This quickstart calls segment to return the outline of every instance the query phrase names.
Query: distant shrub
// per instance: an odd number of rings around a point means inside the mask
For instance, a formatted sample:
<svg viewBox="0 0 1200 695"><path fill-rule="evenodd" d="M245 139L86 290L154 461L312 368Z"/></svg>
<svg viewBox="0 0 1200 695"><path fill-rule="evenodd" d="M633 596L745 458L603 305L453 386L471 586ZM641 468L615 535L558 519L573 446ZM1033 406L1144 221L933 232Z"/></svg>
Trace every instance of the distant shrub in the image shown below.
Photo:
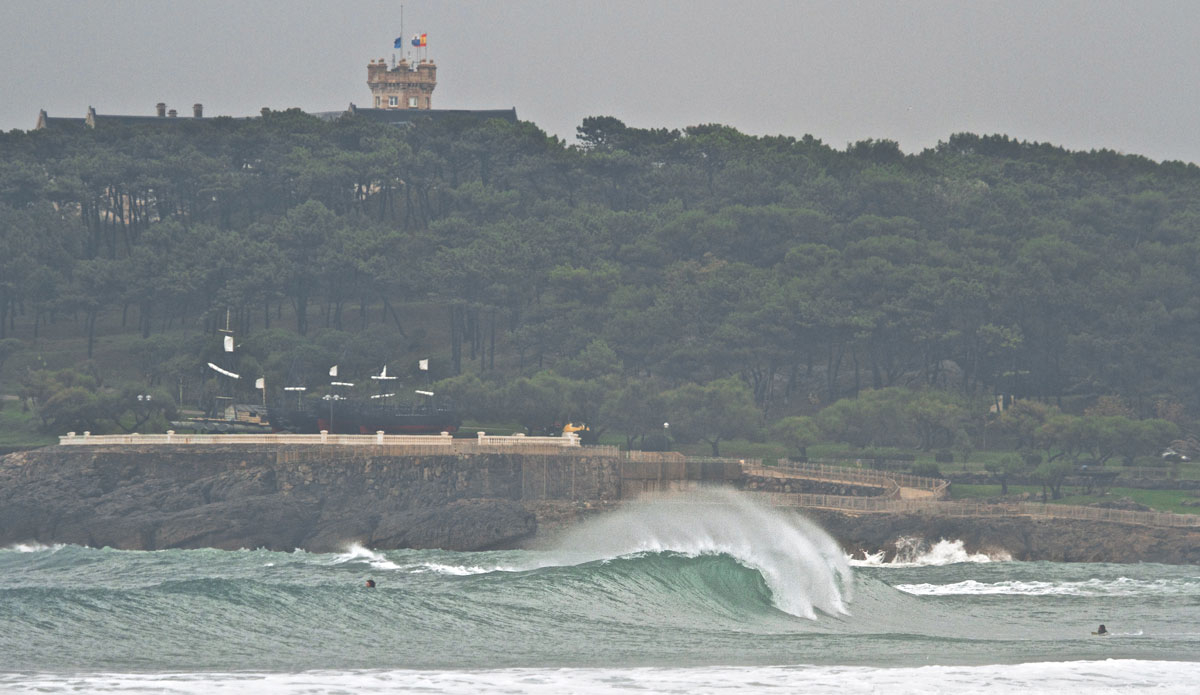
<svg viewBox="0 0 1200 695"><path fill-rule="evenodd" d="M1041 454L1033 453L1023 453L1022 457L1027 467L1034 468L1038 466L1043 462L1043 458Z"/></svg>
<svg viewBox="0 0 1200 695"><path fill-rule="evenodd" d="M934 458L937 463L953 463L954 459L953 453L947 450L941 450L935 453Z"/></svg>
<svg viewBox="0 0 1200 695"><path fill-rule="evenodd" d="M920 463L913 466L912 471L914 475L925 477L938 478L942 476L939 466L935 463L927 463Z"/></svg>

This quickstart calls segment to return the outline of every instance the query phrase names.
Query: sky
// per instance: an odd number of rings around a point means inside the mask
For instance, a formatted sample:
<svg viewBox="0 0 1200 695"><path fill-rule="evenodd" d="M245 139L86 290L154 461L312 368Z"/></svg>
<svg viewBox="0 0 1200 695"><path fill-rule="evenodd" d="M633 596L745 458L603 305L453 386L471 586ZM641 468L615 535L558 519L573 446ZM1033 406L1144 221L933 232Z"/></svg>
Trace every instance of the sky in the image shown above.
<svg viewBox="0 0 1200 695"><path fill-rule="evenodd" d="M1158 160L1200 161L1200 98L1196 86L1200 68L1200 2L1155 0L862 1L704 0L433 0L316 2L307 0L0 0L0 130L32 129L42 108L52 116L83 117L90 105L100 113L153 115L157 101L190 116L194 102L204 103L205 115L250 116L264 107L327 111L370 105L365 69L371 58L392 58L397 35L428 34L427 55L439 65L433 108L477 109L516 108L519 117L573 143L576 128L586 116L613 115L631 126L676 128L717 122L754 135L813 136L836 148L867 138L896 140L905 152L918 152L960 132L999 134L1081 150L1105 148Z"/></svg>

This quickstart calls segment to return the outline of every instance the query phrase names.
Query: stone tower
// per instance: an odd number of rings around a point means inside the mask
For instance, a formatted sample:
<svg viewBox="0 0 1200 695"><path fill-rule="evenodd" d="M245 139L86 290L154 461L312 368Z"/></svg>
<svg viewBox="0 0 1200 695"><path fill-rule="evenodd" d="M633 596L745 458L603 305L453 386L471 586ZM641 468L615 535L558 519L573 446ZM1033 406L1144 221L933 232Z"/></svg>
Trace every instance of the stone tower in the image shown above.
<svg viewBox="0 0 1200 695"><path fill-rule="evenodd" d="M389 69L385 60L381 58L377 61L373 60L368 64L368 85L373 95L373 107L384 109L416 109L427 110L431 108L431 96L436 84L436 66L432 60L423 59L415 63L409 63L406 59L402 59L393 67Z"/></svg>

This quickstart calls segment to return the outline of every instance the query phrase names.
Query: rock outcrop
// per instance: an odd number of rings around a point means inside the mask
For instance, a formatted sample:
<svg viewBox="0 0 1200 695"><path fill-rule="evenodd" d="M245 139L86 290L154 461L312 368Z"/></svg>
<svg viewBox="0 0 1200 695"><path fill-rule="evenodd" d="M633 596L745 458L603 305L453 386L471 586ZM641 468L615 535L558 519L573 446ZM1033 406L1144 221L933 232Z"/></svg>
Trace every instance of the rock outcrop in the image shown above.
<svg viewBox="0 0 1200 695"><path fill-rule="evenodd" d="M1200 528L1167 528L1118 523L1023 517L953 517L928 514L850 514L821 510L804 510L804 514L822 526L849 552L873 554L883 551L887 559L894 557L899 539L920 539L929 544L942 540L962 540L965 551L990 555L1005 554L1016 560L1039 560L1059 562L1084 562L1200 564Z"/></svg>
<svg viewBox="0 0 1200 695"><path fill-rule="evenodd" d="M0 545L31 541L146 550L197 547L337 550L354 541L373 547L437 548L471 550L512 546L537 531L536 519L521 503L521 458L503 454L469 457L451 455L410 458L353 457L315 461L300 455L278 455L274 449L212 446L200 452L194 447L156 447L150 451L133 448L55 447L12 454L0 459Z"/></svg>
<svg viewBox="0 0 1200 695"><path fill-rule="evenodd" d="M204 547L336 551L353 542L376 548L440 548L459 551L538 546L552 532L619 505L622 488L621 460L614 457L479 453L467 455L392 456L341 449L169 445L148 447L59 446L0 457L0 547L30 541L142 550ZM1200 563L1200 528L1162 528L1115 523L1021 517L949 517L932 513L896 514L803 510L850 552L894 554L897 539L961 540L969 553L1005 553L1017 560Z"/></svg>

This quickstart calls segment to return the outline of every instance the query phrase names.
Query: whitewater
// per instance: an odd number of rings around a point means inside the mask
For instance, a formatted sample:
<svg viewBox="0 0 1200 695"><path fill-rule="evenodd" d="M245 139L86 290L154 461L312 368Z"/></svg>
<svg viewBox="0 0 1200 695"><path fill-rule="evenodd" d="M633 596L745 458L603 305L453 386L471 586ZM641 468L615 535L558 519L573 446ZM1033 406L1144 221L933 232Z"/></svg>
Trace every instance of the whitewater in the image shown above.
<svg viewBox="0 0 1200 695"><path fill-rule="evenodd" d="M828 535L798 514L759 507L731 493L642 501L578 527L537 550L478 552L371 550L349 541L343 553L196 550L136 551L28 544L0 549L0 692L203 693L632 693L1119 692L1192 693L1200 673L1200 569L1185 566L1016 562L1003 555L970 554L955 539L899 539L895 556L847 557ZM1104 622L1111 635L1091 635Z"/></svg>

